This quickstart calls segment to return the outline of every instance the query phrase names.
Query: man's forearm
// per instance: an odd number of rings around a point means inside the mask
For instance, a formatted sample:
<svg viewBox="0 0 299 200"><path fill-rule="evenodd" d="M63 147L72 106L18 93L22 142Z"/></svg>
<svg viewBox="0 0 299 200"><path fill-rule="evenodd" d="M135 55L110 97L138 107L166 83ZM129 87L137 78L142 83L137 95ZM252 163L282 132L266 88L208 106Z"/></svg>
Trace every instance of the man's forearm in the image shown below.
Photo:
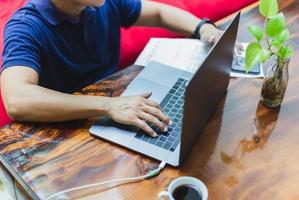
<svg viewBox="0 0 299 200"><path fill-rule="evenodd" d="M172 31L183 35L190 36L193 34L196 27L200 20L200 19L193 15L192 14L180 9L171 6L167 6L165 5L160 7L159 6L160 14L160 27L162 27Z"/></svg>
<svg viewBox="0 0 299 200"><path fill-rule="evenodd" d="M137 21L135 25L140 26L144 26L159 27L167 29L176 33L181 34L187 36L192 36L196 28L200 21L200 19L190 13L178 8L171 6L155 2L149 1L142 1L142 10L141 15ZM205 34L207 36L202 39L209 41L207 35L214 37L219 30L209 23L204 23L201 27L199 31L200 35Z"/></svg>
<svg viewBox="0 0 299 200"><path fill-rule="evenodd" d="M22 91L19 91L18 94L9 101L8 107L9 115L16 120L23 121L46 122L55 122L87 118L102 115L107 115L108 103L112 99L107 97L89 96L83 96L67 94L47 89L36 85L29 84L22 87Z"/></svg>

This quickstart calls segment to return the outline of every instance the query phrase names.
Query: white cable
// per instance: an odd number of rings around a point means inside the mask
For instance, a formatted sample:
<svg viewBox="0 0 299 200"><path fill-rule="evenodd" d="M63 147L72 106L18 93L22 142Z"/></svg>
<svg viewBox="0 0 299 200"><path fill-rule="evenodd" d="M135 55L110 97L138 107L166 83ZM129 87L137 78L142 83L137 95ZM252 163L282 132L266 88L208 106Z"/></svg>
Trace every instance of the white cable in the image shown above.
<svg viewBox="0 0 299 200"><path fill-rule="evenodd" d="M159 166L159 167L147 173L146 175L134 177L125 178L115 179L97 183L85 185L68 189L58 192L52 195L45 199L45 200L49 200L54 198L62 194L74 191L85 189L98 186L105 185L118 182L127 182L135 181L133 182L144 180L148 178L150 178L157 175L163 170L166 165L166 161L162 161Z"/></svg>
<svg viewBox="0 0 299 200"><path fill-rule="evenodd" d="M161 162L158 168L162 169L161 170L165 168L166 164L166 162L165 161L161 161Z"/></svg>
<svg viewBox="0 0 299 200"><path fill-rule="evenodd" d="M146 175L142 176L129 178L116 179L102 182L91 184L86 185L72 188L61 191L56 193L52 195L45 200L48 200L53 199L53 198L62 194L74 191L85 189L98 186L109 184L113 183L126 181L127 182L132 181L136 181L145 179L148 176Z"/></svg>

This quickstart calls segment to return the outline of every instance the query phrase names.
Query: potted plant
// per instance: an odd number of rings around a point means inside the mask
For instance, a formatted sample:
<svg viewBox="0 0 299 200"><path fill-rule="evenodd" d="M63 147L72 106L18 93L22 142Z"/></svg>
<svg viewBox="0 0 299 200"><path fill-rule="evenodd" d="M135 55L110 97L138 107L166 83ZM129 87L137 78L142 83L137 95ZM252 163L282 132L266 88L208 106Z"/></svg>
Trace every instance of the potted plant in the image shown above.
<svg viewBox="0 0 299 200"><path fill-rule="evenodd" d="M260 0L259 9L260 12L265 18L264 28L258 26L250 25L247 30L254 36L255 40L249 44L246 50L246 67L247 73L251 68L251 67L260 62L264 63L268 61L272 61L271 65L268 69L266 76L264 78L261 93L261 102L268 107L277 107L281 105L287 87L288 79L288 65L293 52L293 48L285 44L289 37L289 32L286 26L286 20L283 13L278 13L278 5L277 0Z"/></svg>

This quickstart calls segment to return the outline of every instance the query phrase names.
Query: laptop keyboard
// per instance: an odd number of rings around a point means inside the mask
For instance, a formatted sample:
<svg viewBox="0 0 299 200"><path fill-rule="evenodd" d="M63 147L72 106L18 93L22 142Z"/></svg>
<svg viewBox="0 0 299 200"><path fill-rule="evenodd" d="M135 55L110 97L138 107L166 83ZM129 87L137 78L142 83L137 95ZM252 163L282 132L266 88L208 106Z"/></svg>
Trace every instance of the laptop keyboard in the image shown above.
<svg viewBox="0 0 299 200"><path fill-rule="evenodd" d="M184 95L186 87L187 80L183 79L184 78L179 78L169 92L162 101L160 105L164 113L169 116L173 123L172 125L168 127L168 132L164 133L158 128L152 124L148 125L159 135L154 138L145 133L140 129L138 133L134 137L143 141L165 149L173 152L179 144L181 138L180 136L182 129L183 110L184 100Z"/></svg>

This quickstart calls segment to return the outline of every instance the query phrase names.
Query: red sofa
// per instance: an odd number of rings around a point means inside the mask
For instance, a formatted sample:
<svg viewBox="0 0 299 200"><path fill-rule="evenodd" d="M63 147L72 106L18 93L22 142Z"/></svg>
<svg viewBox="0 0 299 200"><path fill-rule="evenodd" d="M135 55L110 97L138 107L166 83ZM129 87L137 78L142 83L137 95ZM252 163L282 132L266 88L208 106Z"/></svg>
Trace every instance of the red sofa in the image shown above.
<svg viewBox="0 0 299 200"><path fill-rule="evenodd" d="M256 1L257 0L242 0L238 1L232 0L168 0L154 0L154 1L166 3L183 9L188 11L201 18L203 17L207 17L215 21L220 19L230 14L247 5ZM153 28L133 27L129 29L121 29L121 57L120 68L122 68L131 64L132 64L144 47L151 37L176 37L176 35L167 31L157 28ZM2 56L3 42L3 31L5 24L11 15L16 10L29 0L1 0L0 3L1 12L0 15L0 53ZM0 127L12 121L6 114L3 104L0 91ZM2 58L0 55L0 67L2 62Z"/></svg>
<svg viewBox="0 0 299 200"><path fill-rule="evenodd" d="M5 25L7 21L10 17L12 13L24 4L28 0L1 0L0 3L1 12L0 13L0 68L2 63L2 59L3 41L3 30ZM7 115L2 101L1 90L0 93L0 127L7 124L7 123L11 122L11 120Z"/></svg>

